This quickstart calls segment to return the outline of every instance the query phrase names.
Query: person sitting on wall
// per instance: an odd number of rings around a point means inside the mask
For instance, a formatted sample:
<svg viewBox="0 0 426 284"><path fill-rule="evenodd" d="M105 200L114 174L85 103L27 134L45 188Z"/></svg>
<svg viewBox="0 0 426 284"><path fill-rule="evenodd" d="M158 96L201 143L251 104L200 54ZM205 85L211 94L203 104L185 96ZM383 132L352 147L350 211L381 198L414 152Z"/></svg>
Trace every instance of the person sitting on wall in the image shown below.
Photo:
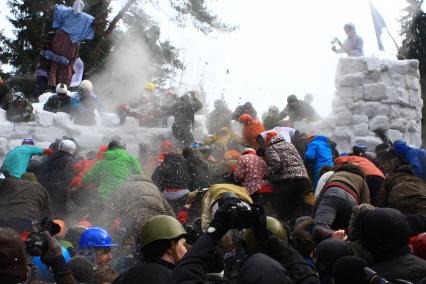
<svg viewBox="0 0 426 284"><path fill-rule="evenodd" d="M67 86L65 84L61 83L56 86L56 94L52 95L45 104L43 108L43 110L55 113L58 112L64 112L70 114L72 110L71 105L71 98L68 94Z"/></svg>

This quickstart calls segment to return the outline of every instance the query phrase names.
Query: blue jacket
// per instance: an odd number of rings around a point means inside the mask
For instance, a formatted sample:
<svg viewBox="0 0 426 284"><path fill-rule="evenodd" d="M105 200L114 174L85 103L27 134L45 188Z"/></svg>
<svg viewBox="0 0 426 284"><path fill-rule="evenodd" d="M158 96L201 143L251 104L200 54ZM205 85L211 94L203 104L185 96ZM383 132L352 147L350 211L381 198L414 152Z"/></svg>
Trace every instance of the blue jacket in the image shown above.
<svg viewBox="0 0 426 284"><path fill-rule="evenodd" d="M41 155L44 153L44 149L30 145L21 145L16 147L12 150L8 152L3 163L2 169L7 172L11 175L15 177L20 178L27 170L28 165L33 155Z"/></svg>
<svg viewBox="0 0 426 284"><path fill-rule="evenodd" d="M426 150L413 148L406 144L406 142L402 140L398 140L393 143L393 149L399 158L410 165L413 170L415 175L425 181L426 181Z"/></svg>
<svg viewBox="0 0 426 284"><path fill-rule="evenodd" d="M332 150L327 137L323 136L316 136L312 141L308 143L306 153L305 151L304 157L305 161L313 163L312 173L311 174L313 181L313 188L316 188L316 185L320 177L320 173L321 169L325 166L332 166L334 165L333 161Z"/></svg>
<svg viewBox="0 0 426 284"><path fill-rule="evenodd" d="M73 43L78 43L85 40L93 39L94 35L94 30L92 24L94 17L83 12L79 13L75 13L72 8L62 5L55 5L53 16L53 23L52 27L57 29L61 29L68 34L70 38Z"/></svg>

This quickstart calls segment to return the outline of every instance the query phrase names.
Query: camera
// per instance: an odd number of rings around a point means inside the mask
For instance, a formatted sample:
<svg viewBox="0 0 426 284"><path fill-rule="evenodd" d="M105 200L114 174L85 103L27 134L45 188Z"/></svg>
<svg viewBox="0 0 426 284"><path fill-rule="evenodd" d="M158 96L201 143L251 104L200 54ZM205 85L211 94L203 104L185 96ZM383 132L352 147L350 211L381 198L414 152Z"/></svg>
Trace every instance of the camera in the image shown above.
<svg viewBox="0 0 426 284"><path fill-rule="evenodd" d="M245 229L251 227L252 211L250 205L245 202L240 200L235 194L230 192L225 192L222 196L217 203L219 209L225 208L226 215L230 217L231 219L232 228L239 230Z"/></svg>
<svg viewBox="0 0 426 284"><path fill-rule="evenodd" d="M51 218L46 217L46 218L42 220L40 230L37 232L31 232L25 242L26 244L26 250L29 255L34 256L40 256L49 249L49 246L47 236L42 232L48 232L51 236L55 235L60 232L60 226L53 222Z"/></svg>

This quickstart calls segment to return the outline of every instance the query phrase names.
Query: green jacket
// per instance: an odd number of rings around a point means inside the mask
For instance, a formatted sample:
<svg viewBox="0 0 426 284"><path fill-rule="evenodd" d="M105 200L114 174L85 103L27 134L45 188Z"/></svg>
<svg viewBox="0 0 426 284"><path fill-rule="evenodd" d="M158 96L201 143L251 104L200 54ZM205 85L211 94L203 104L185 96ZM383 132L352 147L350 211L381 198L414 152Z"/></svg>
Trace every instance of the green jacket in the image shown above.
<svg viewBox="0 0 426 284"><path fill-rule="evenodd" d="M96 162L96 164L83 176L83 184L97 184L100 196L104 199L109 199L110 195L131 176L141 174L143 173L141 166L138 160L132 156L129 155L125 149L115 149L107 150L104 154L103 159Z"/></svg>

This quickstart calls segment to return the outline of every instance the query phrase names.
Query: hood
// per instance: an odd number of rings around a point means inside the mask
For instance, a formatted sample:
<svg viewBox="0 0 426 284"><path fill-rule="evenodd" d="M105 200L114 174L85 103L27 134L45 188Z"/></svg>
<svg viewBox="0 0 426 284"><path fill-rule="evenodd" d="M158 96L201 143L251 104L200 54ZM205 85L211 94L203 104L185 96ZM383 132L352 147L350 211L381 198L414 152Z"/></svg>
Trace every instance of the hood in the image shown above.
<svg viewBox="0 0 426 284"><path fill-rule="evenodd" d="M345 24L345 27L349 27L352 31L354 35L356 34L356 30L355 25L351 22L349 22Z"/></svg>
<svg viewBox="0 0 426 284"><path fill-rule="evenodd" d="M125 149L116 148L114 149L108 150L104 153L103 158L103 160L112 160L123 157L128 156L130 156L129 155Z"/></svg>
<svg viewBox="0 0 426 284"><path fill-rule="evenodd" d="M152 180L143 174L139 174L141 175L136 175L129 177L127 181L141 181L153 183Z"/></svg>
<svg viewBox="0 0 426 284"><path fill-rule="evenodd" d="M315 141L319 141L328 143L328 138L324 136L318 135L319 136L314 136L316 137L312 140Z"/></svg>
<svg viewBox="0 0 426 284"><path fill-rule="evenodd" d="M396 140L393 144L393 148L396 153L399 154L406 154L410 149L411 151L411 147L407 145L405 141L401 140Z"/></svg>
<svg viewBox="0 0 426 284"><path fill-rule="evenodd" d="M407 245L409 240L410 228L405 216L397 210L390 208L377 208L361 216L359 220L360 228L360 239L362 243L367 249L371 251L376 261L380 261L394 257L399 255L403 252Z"/></svg>

